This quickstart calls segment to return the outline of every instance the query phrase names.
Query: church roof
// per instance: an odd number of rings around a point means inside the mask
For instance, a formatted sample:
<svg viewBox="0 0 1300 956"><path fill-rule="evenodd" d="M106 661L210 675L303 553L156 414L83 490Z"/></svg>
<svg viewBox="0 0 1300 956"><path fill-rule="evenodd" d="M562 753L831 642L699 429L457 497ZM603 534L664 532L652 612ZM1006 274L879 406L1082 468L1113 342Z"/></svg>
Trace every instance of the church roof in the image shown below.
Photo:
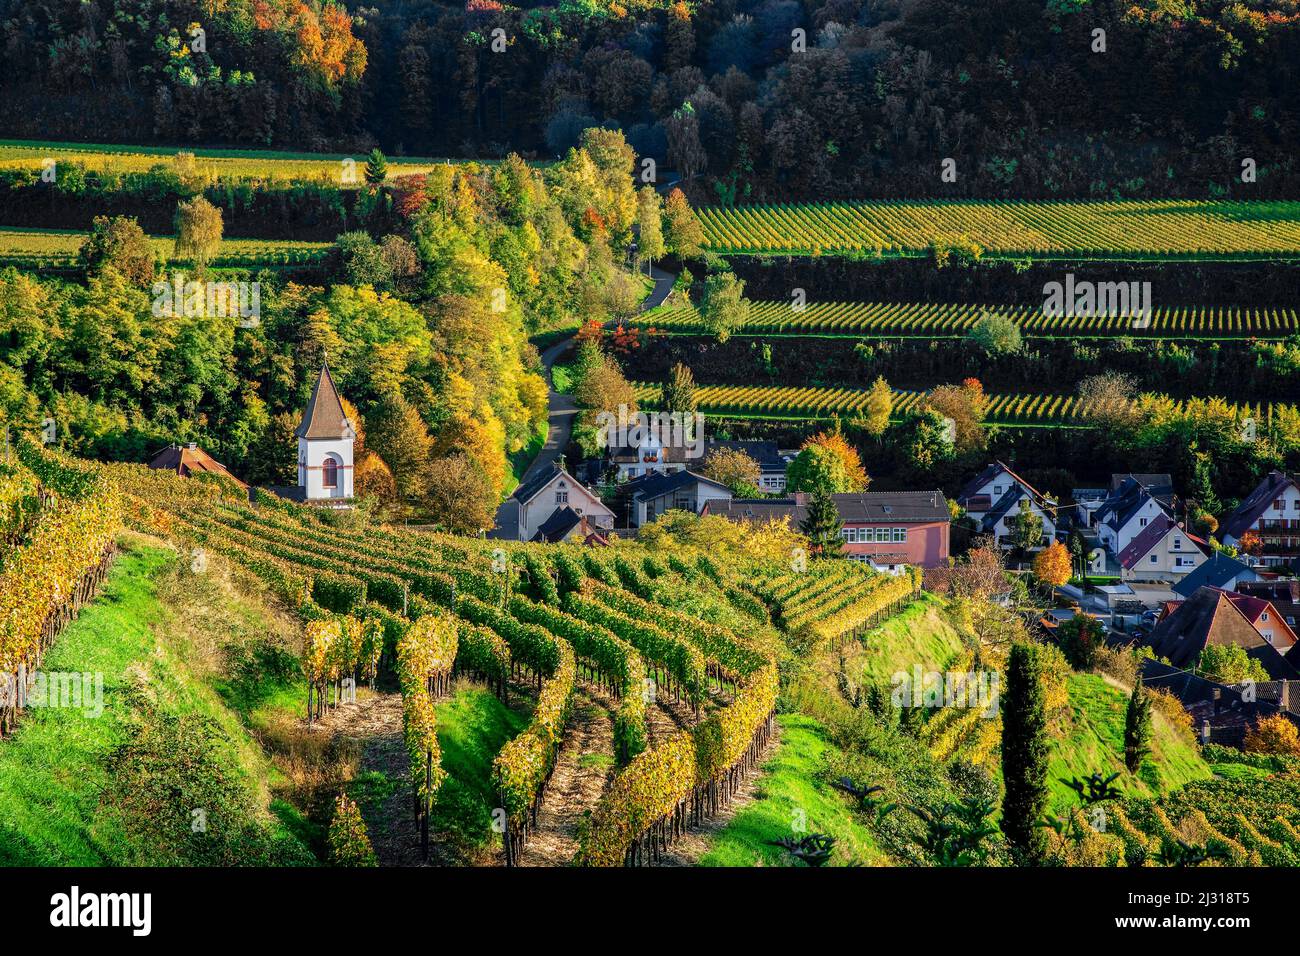
<svg viewBox="0 0 1300 956"><path fill-rule="evenodd" d="M316 439L339 439L354 436L353 425L347 418L327 364L322 366L301 423L295 433L297 438Z"/></svg>

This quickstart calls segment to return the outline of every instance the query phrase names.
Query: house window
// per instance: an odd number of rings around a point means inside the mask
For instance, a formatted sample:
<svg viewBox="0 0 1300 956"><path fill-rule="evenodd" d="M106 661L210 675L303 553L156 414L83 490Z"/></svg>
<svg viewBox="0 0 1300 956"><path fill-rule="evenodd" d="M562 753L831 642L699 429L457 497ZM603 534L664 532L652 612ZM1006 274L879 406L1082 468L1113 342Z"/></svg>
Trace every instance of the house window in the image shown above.
<svg viewBox="0 0 1300 956"><path fill-rule="evenodd" d="M1157 563L1158 559L1158 556L1154 554L1153 553L1150 557L1150 562L1153 563Z"/></svg>
<svg viewBox="0 0 1300 956"><path fill-rule="evenodd" d="M326 457L323 463L323 486L326 488L338 488L338 462L332 457Z"/></svg>
<svg viewBox="0 0 1300 956"><path fill-rule="evenodd" d="M1003 490L1001 485L993 485L993 496L1000 496Z"/></svg>
<svg viewBox="0 0 1300 956"><path fill-rule="evenodd" d="M562 504L567 504L568 500L568 490L557 490L555 493L555 502L557 505Z"/></svg>
<svg viewBox="0 0 1300 956"><path fill-rule="evenodd" d="M1148 523L1149 519L1145 517L1139 518L1139 527L1145 527Z"/></svg>
<svg viewBox="0 0 1300 956"><path fill-rule="evenodd" d="M1173 550L1177 551L1181 549L1181 538L1174 537L1173 542Z"/></svg>
<svg viewBox="0 0 1300 956"><path fill-rule="evenodd" d="M893 542L906 542L907 538L907 528L893 528Z"/></svg>
<svg viewBox="0 0 1300 956"><path fill-rule="evenodd" d="M841 537L848 543L853 543L853 529L847 528L841 528L840 533Z"/></svg>
<svg viewBox="0 0 1300 956"><path fill-rule="evenodd" d="M1284 499L1276 499L1274 502L1274 510L1279 511L1284 510Z"/></svg>
<svg viewBox="0 0 1300 956"><path fill-rule="evenodd" d="M1267 612L1261 613L1261 621L1267 623L1269 619L1269 616Z"/></svg>
<svg viewBox="0 0 1300 956"><path fill-rule="evenodd" d="M875 531L875 537L877 542L888 542L890 538L890 530L887 528L877 528Z"/></svg>

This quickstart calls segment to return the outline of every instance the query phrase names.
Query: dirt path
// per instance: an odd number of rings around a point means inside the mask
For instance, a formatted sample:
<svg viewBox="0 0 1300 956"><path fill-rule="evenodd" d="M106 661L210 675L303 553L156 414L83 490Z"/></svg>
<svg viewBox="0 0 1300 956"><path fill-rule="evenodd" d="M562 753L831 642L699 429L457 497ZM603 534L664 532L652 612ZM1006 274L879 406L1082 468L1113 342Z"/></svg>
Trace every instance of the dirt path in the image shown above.
<svg viewBox="0 0 1300 956"><path fill-rule="evenodd" d="M380 793L374 801L364 801L363 812L368 833L381 866L424 866L420 851L419 830L415 827L409 779L409 761L403 737L401 694L381 692L365 696L355 705L345 705L329 712L315 724L313 733L336 733L341 739L354 741L360 753L357 774L379 772L391 783L390 792ZM431 865L438 865L437 840L431 840Z"/></svg>
<svg viewBox="0 0 1300 956"><path fill-rule="evenodd" d="M592 685L584 685L575 695L574 706L557 759L555 770L545 792L537 823L519 857L519 865L536 867L568 865L578 850L577 828L585 813L596 806L614 772L612 706L611 699Z"/></svg>
<svg viewBox="0 0 1300 956"><path fill-rule="evenodd" d="M727 826L739 811L763 795L761 784L765 776L761 769L742 782L737 792L717 816L705 821L699 828L688 830L686 835L670 846L657 865L665 867L684 867L697 865L701 857L710 850L718 832ZM759 767L775 754L780 740L780 726L778 722L759 758Z"/></svg>

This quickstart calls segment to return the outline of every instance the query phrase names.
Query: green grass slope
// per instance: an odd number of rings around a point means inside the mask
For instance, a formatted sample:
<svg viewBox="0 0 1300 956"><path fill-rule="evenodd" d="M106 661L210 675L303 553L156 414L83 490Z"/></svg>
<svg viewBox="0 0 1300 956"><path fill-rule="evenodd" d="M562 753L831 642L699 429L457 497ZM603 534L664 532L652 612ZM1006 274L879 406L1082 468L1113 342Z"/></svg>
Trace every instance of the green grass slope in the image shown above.
<svg viewBox="0 0 1300 956"><path fill-rule="evenodd" d="M311 863L313 858L298 834L304 824L283 801L270 808L275 769L211 680L190 662L188 642L178 640L174 621L160 598L160 580L173 570L178 557L170 550L132 542L116 562L101 594L59 637L44 662L44 671L103 674L103 711L98 717L72 708L29 708L12 738L0 742L0 862L9 865L138 865L276 863ZM252 614L249 606L236 604L232 615ZM222 620L213 620L213 629L224 630Z"/></svg>
<svg viewBox="0 0 1300 956"><path fill-rule="evenodd" d="M781 737L774 755L764 764L754 800L742 808L712 839L710 849L698 860L701 866L768 866L799 865L782 848L769 845L769 841L791 836L798 824L804 833L826 833L837 839L829 865L880 865L887 862L868 829L860 823L843 797L819 778L831 749L819 722L805 715L787 714L778 718Z"/></svg>
<svg viewBox="0 0 1300 956"><path fill-rule="evenodd" d="M1154 796L1167 793L1189 782L1211 778L1211 767L1201 756L1195 742L1177 731L1158 711L1153 713L1152 753L1134 775L1125 770L1123 758L1125 716L1129 691L1099 674L1073 674L1068 680L1072 724L1065 734L1053 741L1049 769L1053 802L1058 809L1077 804L1077 796L1062 782L1062 778L1079 777L1095 772L1108 776L1118 772L1120 776L1116 783L1127 796Z"/></svg>

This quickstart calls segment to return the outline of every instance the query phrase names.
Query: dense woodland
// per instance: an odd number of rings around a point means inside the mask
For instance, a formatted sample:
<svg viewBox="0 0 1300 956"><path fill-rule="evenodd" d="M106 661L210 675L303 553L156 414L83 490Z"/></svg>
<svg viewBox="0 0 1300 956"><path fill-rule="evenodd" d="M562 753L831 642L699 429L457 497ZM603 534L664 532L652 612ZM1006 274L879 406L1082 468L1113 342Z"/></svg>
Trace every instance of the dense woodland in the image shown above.
<svg viewBox="0 0 1300 956"><path fill-rule="evenodd" d="M972 196L1055 197L1284 195L1300 175L1290 151L1300 125L1300 13L1294 0L1188 2L1100 0L782 0L660 3L565 0L556 6L513 7L493 0L347 3L294 0L4 0L0 5L4 68L0 79L0 127L13 136L350 150L377 144L397 155L559 157L590 125L618 126L636 150L679 173L694 199L723 202L849 196ZM956 182L940 181L943 158L956 160ZM1246 157L1257 163L1257 182L1240 181ZM1101 29L1106 51L1093 52Z"/></svg>

